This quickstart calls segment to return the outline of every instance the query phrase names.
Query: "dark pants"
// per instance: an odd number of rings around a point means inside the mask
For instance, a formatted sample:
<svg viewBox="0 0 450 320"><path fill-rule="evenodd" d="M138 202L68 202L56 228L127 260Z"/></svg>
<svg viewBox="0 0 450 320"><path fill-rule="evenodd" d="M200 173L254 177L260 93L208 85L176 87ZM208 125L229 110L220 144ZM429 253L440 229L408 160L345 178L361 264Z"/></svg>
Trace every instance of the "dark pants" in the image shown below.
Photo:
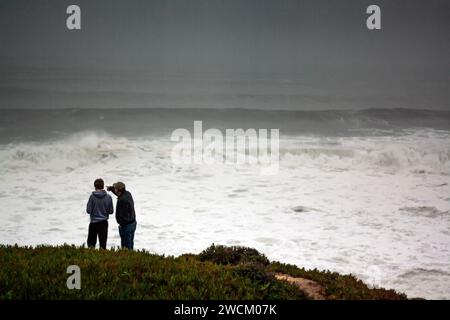
<svg viewBox="0 0 450 320"><path fill-rule="evenodd" d="M108 230L108 222L109 221L105 220L103 221L92 223L92 221L89 225L89 229L87 243L88 247L95 247L96 245L97 239L97 235L99 239L100 248L105 249L106 249Z"/></svg>
<svg viewBox="0 0 450 320"><path fill-rule="evenodd" d="M134 246L134 236L136 228L137 223L133 221L133 223L127 225L123 225L123 226L119 225L119 232L121 239L121 247L123 248L127 248L133 250Z"/></svg>

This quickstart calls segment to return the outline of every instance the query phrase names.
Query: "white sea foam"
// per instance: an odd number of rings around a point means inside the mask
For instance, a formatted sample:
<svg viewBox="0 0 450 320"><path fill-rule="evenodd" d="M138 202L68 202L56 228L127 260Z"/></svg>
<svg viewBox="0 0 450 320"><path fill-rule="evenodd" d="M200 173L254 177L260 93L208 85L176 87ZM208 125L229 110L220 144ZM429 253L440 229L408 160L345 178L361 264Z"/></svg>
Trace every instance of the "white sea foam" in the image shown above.
<svg viewBox="0 0 450 320"><path fill-rule="evenodd" d="M310 268L329 269L344 273L352 273L371 284L405 291L408 295L430 298L450 298L450 205L449 201L450 141L448 131L414 130L405 135L369 137L342 137L282 136L280 142L280 167L278 175L262 176L257 168L246 165L236 167L222 164L178 166L169 161L173 144L167 138L120 138L103 133L83 132L57 141L25 142L0 146L1 218L0 243L39 244L84 243L87 235L88 216L84 212L93 180L102 176L108 184L120 180L124 181L135 198L138 223L135 246L159 253L178 255L187 252L198 252L213 243L255 247L273 259ZM113 218L110 225L109 245L118 246L120 242Z"/></svg>

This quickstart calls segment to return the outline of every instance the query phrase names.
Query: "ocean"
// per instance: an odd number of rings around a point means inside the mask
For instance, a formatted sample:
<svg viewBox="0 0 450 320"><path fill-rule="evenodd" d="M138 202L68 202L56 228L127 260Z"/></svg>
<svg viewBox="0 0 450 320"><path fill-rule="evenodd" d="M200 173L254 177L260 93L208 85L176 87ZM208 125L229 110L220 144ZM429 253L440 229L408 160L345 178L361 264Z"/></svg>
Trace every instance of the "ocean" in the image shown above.
<svg viewBox="0 0 450 320"><path fill-rule="evenodd" d="M85 207L95 178L102 177L108 185L121 180L134 196L138 223L134 247L160 254L177 255L189 252L198 253L213 243L254 247L271 259L300 266L353 274L370 285L396 289L412 297L450 299L450 112L403 109L380 109L325 111L269 111L242 109L50 109L46 110L0 110L0 181L3 187L0 197L0 243L29 245L66 243L80 245L86 242L89 219ZM170 157L174 142L169 139L174 129L183 128L193 131L194 120L201 120L204 129L251 128L279 129L279 169L276 174L264 175L254 165L200 164L176 165ZM110 218L108 247L120 245L115 218Z"/></svg>

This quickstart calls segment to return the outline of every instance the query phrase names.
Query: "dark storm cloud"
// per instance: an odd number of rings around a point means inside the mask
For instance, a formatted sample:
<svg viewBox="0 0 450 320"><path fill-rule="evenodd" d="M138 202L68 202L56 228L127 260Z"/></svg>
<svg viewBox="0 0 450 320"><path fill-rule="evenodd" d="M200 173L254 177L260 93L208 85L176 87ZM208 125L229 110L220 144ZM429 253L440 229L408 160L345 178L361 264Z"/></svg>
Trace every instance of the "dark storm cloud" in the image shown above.
<svg viewBox="0 0 450 320"><path fill-rule="evenodd" d="M111 100L121 102L116 106L194 106L199 103L203 106L246 106L259 107L252 96L266 94L264 100L273 99L273 107L304 108L317 106L323 108L346 107L389 106L436 108L448 108L449 94L450 46L448 34L450 15L449 1L331 1L197 0L123 1L42 1L2 0L0 4L0 70L2 74L0 93L0 107L29 106L78 106L83 107L114 106ZM68 4L78 4L82 11L82 31L68 31L65 26L66 11ZM366 27L366 7L376 3L382 8L382 31L369 31ZM72 92L78 92L76 103L67 99ZM360 101L370 101L360 106Z"/></svg>

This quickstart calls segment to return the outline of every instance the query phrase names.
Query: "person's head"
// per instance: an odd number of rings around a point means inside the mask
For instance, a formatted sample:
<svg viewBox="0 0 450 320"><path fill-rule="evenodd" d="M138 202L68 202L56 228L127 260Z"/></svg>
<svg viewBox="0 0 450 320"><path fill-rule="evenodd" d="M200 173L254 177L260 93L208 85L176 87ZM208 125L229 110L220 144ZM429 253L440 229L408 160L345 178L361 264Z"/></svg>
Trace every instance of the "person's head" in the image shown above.
<svg viewBox="0 0 450 320"><path fill-rule="evenodd" d="M125 184L122 182L117 182L113 184L114 190L115 188L115 193L119 195L123 194L125 191Z"/></svg>
<svg viewBox="0 0 450 320"><path fill-rule="evenodd" d="M99 178L94 181L94 186L96 190L103 190L104 188L104 183L103 179Z"/></svg>

